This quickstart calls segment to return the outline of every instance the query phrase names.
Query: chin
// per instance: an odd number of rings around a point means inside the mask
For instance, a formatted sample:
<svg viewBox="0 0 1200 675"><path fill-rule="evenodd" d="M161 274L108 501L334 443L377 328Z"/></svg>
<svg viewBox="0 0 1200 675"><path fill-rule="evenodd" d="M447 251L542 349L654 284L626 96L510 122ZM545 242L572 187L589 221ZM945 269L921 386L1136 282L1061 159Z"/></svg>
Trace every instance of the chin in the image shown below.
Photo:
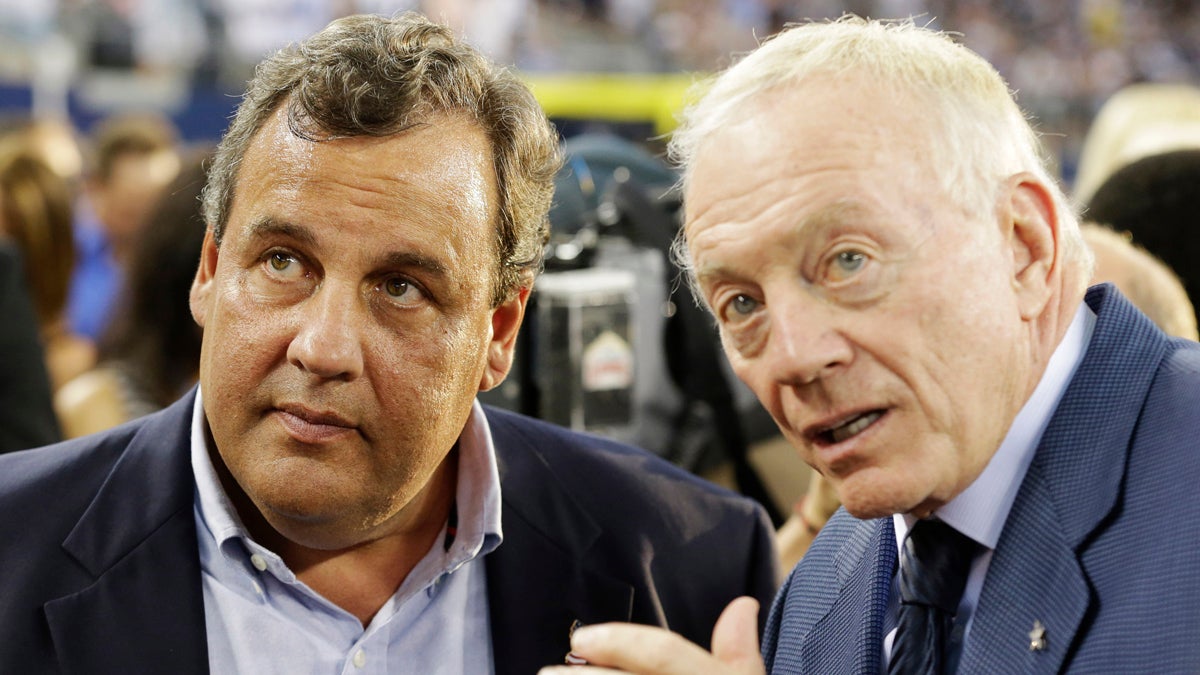
<svg viewBox="0 0 1200 675"><path fill-rule="evenodd" d="M903 485L898 485L894 477L889 480L885 470L865 470L859 473L866 475L854 475L841 482L836 488L843 505L850 514L860 519L871 519L891 516L898 513L906 513L916 509L928 500L924 495L918 496Z"/></svg>
<svg viewBox="0 0 1200 675"><path fill-rule="evenodd" d="M887 506L874 503L868 503L848 502L843 504L847 511L856 518L864 520L891 516L902 511L895 510Z"/></svg>

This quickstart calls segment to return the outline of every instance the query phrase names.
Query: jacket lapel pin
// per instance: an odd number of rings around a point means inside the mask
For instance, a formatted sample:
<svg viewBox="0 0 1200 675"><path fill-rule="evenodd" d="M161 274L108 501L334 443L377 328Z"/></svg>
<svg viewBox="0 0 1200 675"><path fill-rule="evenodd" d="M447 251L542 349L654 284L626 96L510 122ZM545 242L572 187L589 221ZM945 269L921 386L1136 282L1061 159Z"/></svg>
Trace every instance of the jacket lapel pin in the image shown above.
<svg viewBox="0 0 1200 675"><path fill-rule="evenodd" d="M1043 651L1046 647L1045 629L1039 620L1034 620L1033 629L1027 634L1030 640L1029 647L1030 651Z"/></svg>

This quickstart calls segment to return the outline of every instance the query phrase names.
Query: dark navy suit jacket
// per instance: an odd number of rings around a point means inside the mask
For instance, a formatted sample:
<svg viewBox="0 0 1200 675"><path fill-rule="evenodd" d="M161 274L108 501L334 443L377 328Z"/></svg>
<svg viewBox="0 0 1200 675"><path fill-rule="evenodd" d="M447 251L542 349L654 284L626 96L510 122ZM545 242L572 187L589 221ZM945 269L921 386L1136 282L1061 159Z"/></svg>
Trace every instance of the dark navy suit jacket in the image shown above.
<svg viewBox="0 0 1200 675"><path fill-rule="evenodd" d="M699 480L646 452L489 408L502 486L503 545L485 558L496 672L527 674L546 664L563 663L571 622L631 621L666 626L703 644L725 603L746 593L768 603L776 586L776 563L769 522L757 504ZM204 673L208 671L204 613L193 506L194 482L190 468L189 429L194 392L164 411L96 436L0 457L0 673Z"/></svg>
<svg viewBox="0 0 1200 675"><path fill-rule="evenodd" d="M1091 288L1085 300L1099 316L1091 342L1038 447L995 550L960 663L961 673L1200 673L1200 344L1167 337L1108 284ZM834 517L786 582L771 611L762 649L771 673L875 673L880 669L884 619L897 555L891 518L861 521L842 511ZM1044 629L1044 649L1032 650L1030 634L1036 620Z"/></svg>

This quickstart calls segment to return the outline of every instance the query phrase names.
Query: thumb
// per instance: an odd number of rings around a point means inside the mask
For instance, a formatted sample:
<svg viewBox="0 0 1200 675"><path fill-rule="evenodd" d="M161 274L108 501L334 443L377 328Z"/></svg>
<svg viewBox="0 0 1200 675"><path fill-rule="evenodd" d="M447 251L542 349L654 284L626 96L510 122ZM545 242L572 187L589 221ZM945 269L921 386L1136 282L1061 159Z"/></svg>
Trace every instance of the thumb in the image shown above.
<svg viewBox="0 0 1200 675"><path fill-rule="evenodd" d="M754 598L743 596L730 603L722 613L714 628L712 639L712 654L721 662L731 667L738 673L758 675L765 673L760 651L757 631L759 604Z"/></svg>

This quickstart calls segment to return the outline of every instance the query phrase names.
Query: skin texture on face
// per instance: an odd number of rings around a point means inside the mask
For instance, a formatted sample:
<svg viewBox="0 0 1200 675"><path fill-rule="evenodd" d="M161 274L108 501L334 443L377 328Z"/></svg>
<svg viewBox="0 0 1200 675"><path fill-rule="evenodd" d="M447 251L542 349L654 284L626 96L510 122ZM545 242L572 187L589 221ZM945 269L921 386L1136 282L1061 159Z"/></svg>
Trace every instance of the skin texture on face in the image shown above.
<svg viewBox="0 0 1200 675"><path fill-rule="evenodd" d="M242 165L228 224L219 250L209 232L191 299L194 317L204 328L200 378L216 463L244 520L260 517L287 540L313 549L336 550L441 524L454 481L452 461L445 461L462 430L477 391L497 385L508 370L528 291L494 308L491 304L496 260L497 194L489 142L477 126L456 117L433 115L425 124L389 138L346 138L315 143L293 136L279 111L255 137Z"/></svg>
<svg viewBox="0 0 1200 675"><path fill-rule="evenodd" d="M1045 277L1057 256L1053 228L1040 226L1040 240L1012 222L1039 219L1046 204L1044 189L1013 180L993 213L967 213L942 193L934 153L920 102L849 77L823 79L769 94L748 105L738 121L706 140L696 157L686 195L685 236L703 296L716 315L725 349L737 374L749 385L805 460L831 481L850 513L863 518L906 512L926 515L958 494L981 473L1040 376L1047 355L1035 347L1036 318L1046 306Z"/></svg>

